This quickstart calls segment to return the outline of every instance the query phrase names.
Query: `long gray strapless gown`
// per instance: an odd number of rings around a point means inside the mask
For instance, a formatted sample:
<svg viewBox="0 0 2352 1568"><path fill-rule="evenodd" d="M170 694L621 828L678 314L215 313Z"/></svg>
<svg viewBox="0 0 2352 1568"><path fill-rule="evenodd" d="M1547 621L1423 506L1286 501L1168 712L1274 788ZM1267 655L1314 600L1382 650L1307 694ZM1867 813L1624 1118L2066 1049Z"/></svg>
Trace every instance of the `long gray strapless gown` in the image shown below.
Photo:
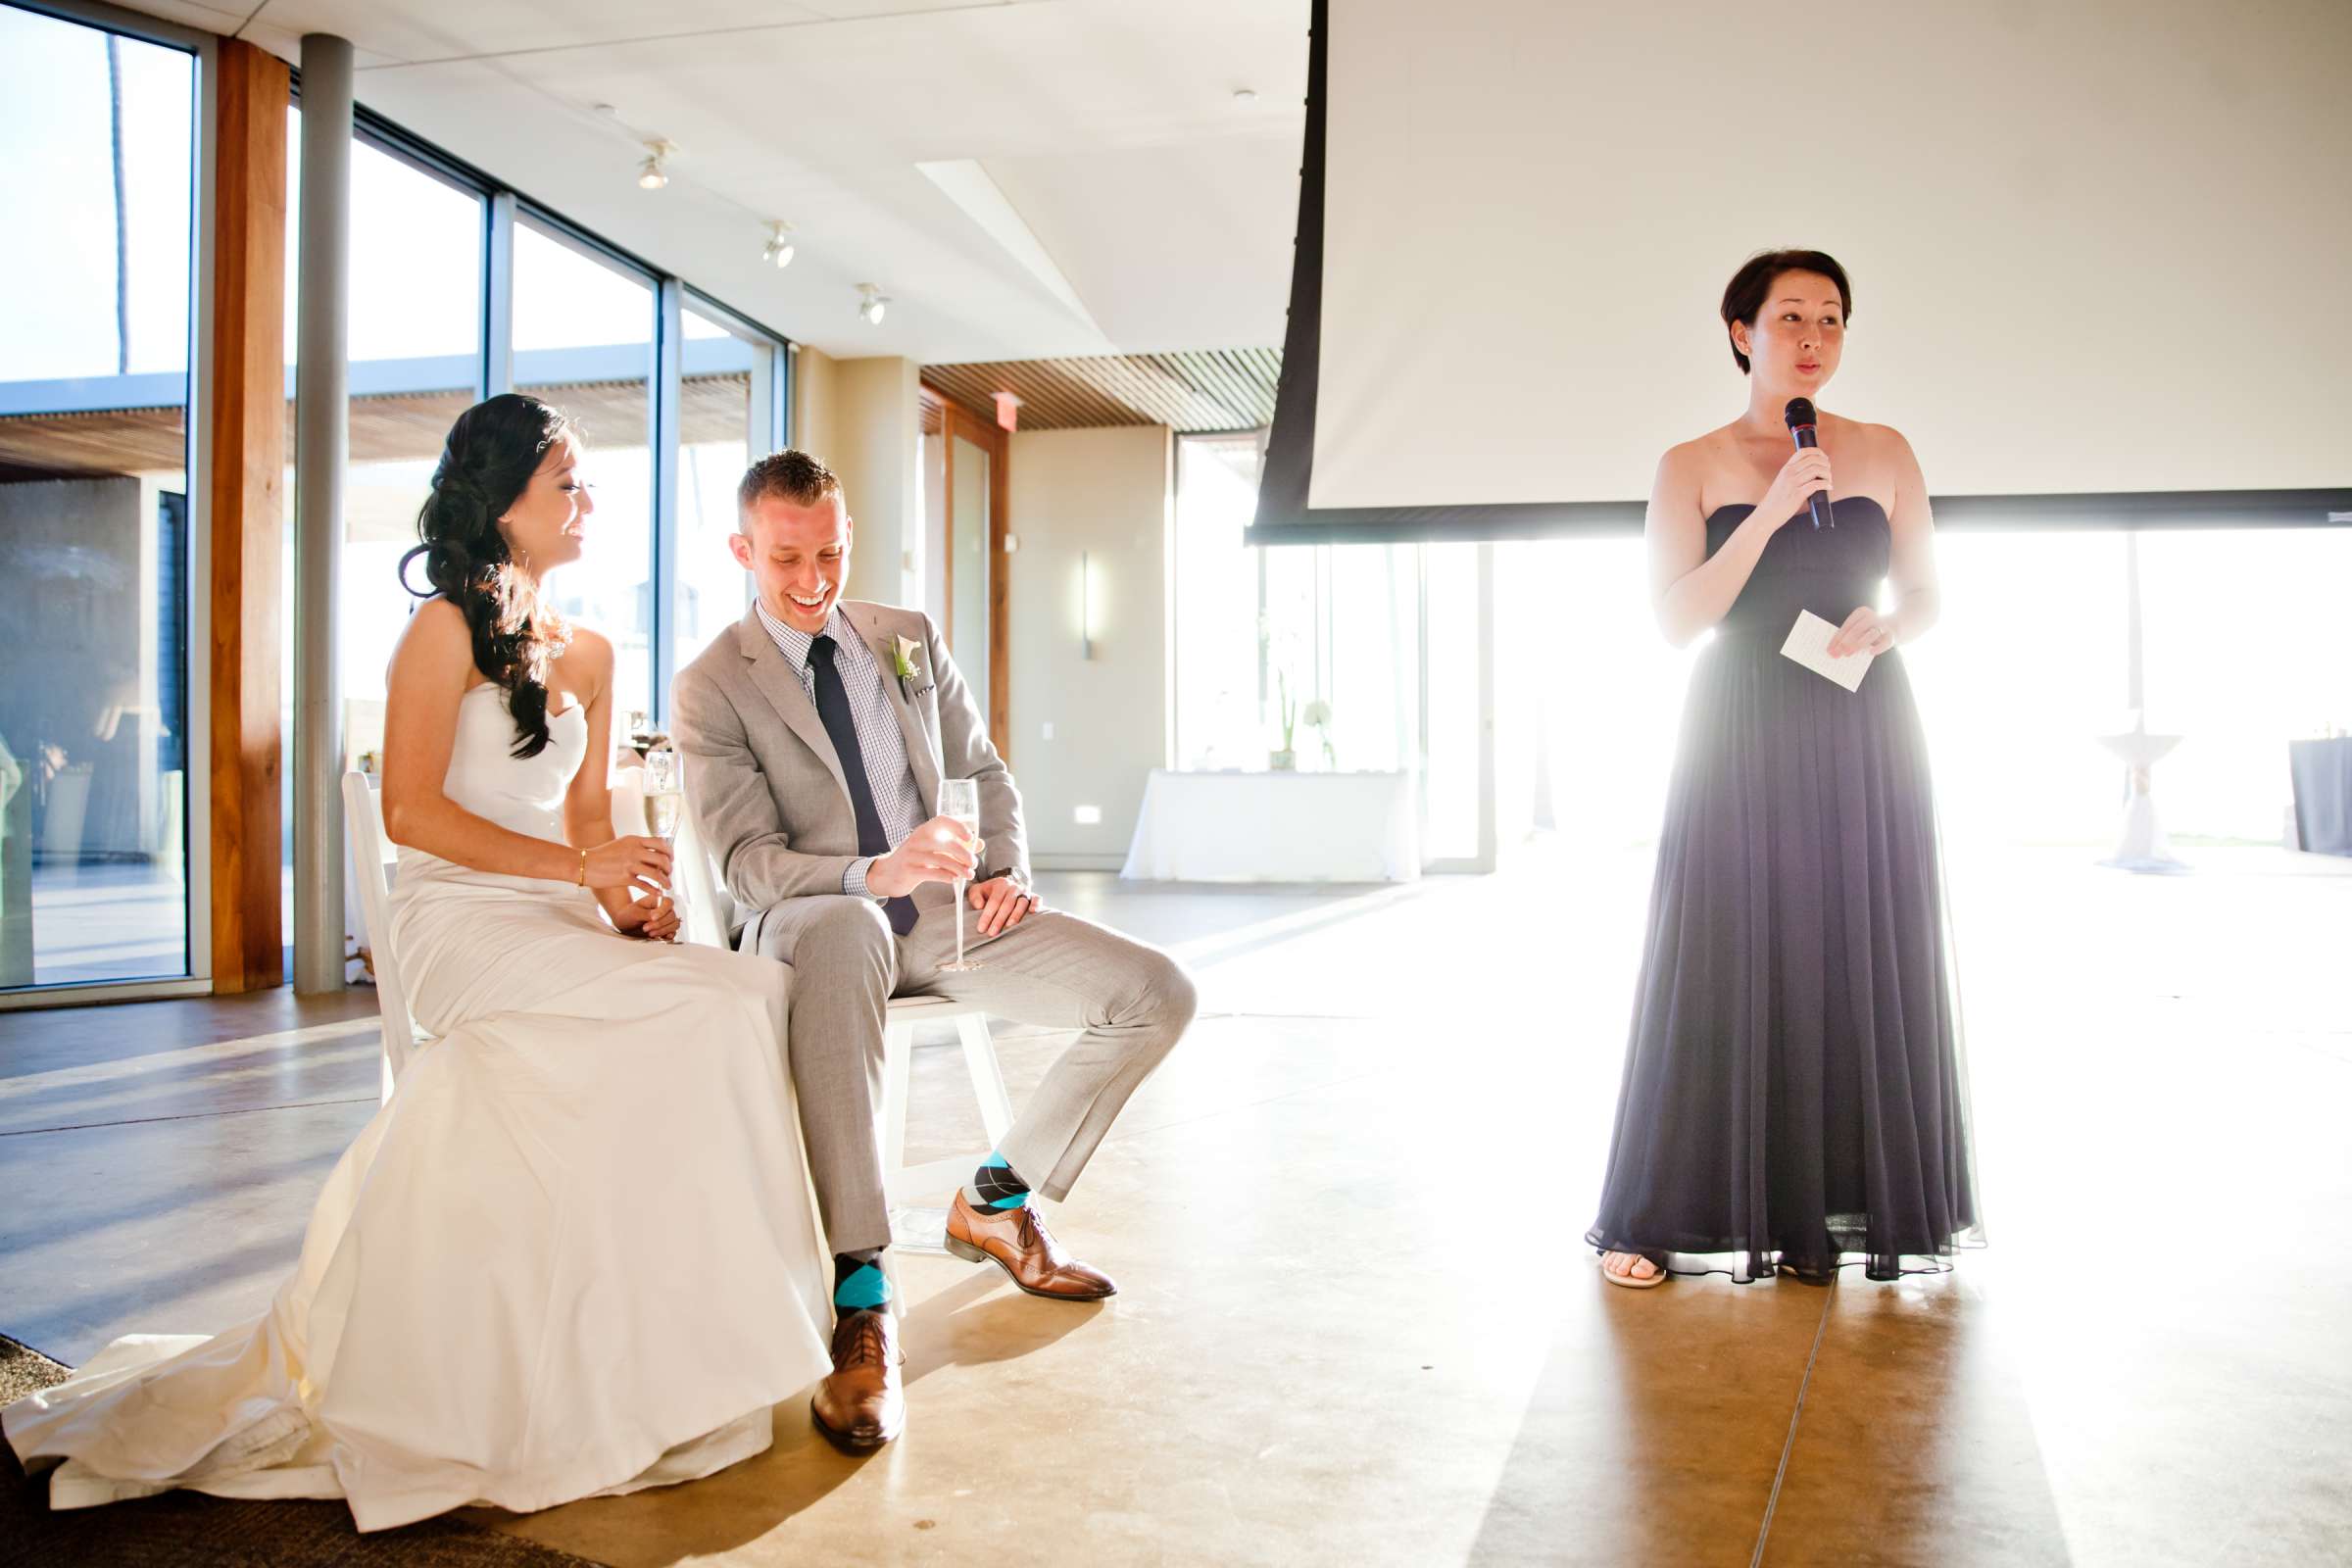
<svg viewBox="0 0 2352 1568"><path fill-rule="evenodd" d="M1800 609L1838 624L1859 605L1875 603L1891 556L1888 518L1873 499L1838 499L1835 528L1815 530L1803 514L1777 532L1691 675L1661 838L1628 1054L1598 1217L1586 1238L1598 1249L1643 1252L1678 1273L1725 1269L1743 1281L1785 1269L1816 1281L1859 1257L1872 1279L1945 1265L1954 1247L1982 1245L1957 1004L1925 740L1900 653L1880 656L1852 694L1780 653ZM1710 557L1753 509L1734 505L1705 519Z"/></svg>

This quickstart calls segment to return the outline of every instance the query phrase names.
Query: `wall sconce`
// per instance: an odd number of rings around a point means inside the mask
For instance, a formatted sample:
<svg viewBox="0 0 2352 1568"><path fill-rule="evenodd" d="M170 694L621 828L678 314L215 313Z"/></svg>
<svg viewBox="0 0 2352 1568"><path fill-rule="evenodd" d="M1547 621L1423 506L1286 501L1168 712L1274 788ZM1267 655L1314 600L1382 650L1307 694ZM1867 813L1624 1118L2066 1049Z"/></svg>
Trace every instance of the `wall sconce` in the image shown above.
<svg viewBox="0 0 2352 1568"><path fill-rule="evenodd" d="M1094 594L1090 553L1082 552L1080 565L1080 597L1082 660L1091 662L1094 658Z"/></svg>

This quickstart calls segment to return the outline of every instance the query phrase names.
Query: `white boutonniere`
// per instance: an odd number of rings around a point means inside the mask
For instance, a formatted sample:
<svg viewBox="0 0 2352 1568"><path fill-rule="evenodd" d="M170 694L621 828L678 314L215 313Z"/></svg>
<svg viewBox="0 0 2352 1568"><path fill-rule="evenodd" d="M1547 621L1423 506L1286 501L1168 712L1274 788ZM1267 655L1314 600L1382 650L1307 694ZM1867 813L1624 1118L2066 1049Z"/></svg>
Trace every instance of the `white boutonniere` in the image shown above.
<svg viewBox="0 0 2352 1568"><path fill-rule="evenodd" d="M902 691L911 700L926 694L931 688L927 685L918 688L915 684L925 674L916 657L922 652L922 645L905 636L898 636L892 652L895 672L902 684Z"/></svg>

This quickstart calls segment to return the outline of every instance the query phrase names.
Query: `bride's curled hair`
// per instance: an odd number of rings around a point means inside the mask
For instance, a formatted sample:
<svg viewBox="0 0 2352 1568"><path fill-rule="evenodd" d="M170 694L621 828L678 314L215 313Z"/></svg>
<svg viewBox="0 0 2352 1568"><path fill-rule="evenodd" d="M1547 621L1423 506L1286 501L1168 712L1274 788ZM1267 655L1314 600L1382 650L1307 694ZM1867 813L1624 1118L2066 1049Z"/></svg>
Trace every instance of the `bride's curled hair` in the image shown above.
<svg viewBox="0 0 2352 1568"><path fill-rule="evenodd" d="M516 568L499 521L527 487L548 454L573 428L559 409L528 395L508 392L475 405L461 415L450 429L417 521L420 543L402 557L399 572L403 586L422 598L436 593L460 608L471 632L473 663L505 690L518 736L512 754L520 760L535 757L549 744L547 668L568 644L570 627L553 609L541 605L534 577ZM415 588L408 580L409 564L421 555L430 590Z"/></svg>

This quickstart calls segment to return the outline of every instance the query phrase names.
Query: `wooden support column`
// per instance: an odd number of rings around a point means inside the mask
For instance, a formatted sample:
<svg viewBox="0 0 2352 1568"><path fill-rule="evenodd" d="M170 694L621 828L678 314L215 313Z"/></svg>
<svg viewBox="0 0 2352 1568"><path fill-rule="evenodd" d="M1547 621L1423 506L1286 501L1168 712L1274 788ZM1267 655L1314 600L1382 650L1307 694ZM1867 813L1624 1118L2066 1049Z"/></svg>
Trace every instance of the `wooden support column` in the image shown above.
<svg viewBox="0 0 2352 1568"><path fill-rule="evenodd" d="M231 994L284 983L281 904L281 575L286 428L284 312L289 70L284 62L253 44L225 38L218 46L211 424L207 473L211 537L211 912L215 991Z"/></svg>

